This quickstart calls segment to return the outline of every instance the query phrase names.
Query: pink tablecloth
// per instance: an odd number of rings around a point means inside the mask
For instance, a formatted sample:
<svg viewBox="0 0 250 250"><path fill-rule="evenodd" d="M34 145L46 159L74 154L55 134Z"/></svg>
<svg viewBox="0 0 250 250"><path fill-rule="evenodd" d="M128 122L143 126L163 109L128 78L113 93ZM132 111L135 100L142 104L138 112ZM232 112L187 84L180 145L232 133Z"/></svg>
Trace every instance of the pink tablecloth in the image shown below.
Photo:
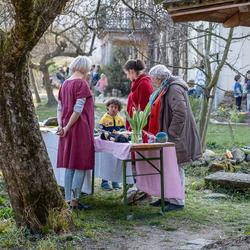
<svg viewBox="0 0 250 250"><path fill-rule="evenodd" d="M182 187L177 163L175 147L165 147L163 151L164 171L164 194L165 198L172 199L170 198L179 199L184 199L184 191ZM129 158L131 143L116 143L108 141L102 140L99 138L95 138L95 152L106 152L112 154L119 159L124 160ZM138 189L152 195L160 197L160 175L153 175L149 176L140 176L136 177L136 184ZM136 163L136 170L138 175L139 174L156 173L157 171L153 168L147 162L141 161ZM160 151L144 151L141 153L145 156L150 157L159 156ZM155 165L159 167L159 161L153 161Z"/></svg>
<svg viewBox="0 0 250 250"><path fill-rule="evenodd" d="M178 168L176 156L176 152L174 147L165 147L163 150L164 172L164 197L169 199L173 198L178 199L184 199L184 191L182 187L179 173ZM138 176L136 179L136 184L138 189L154 196L160 197L160 175L153 175L149 176ZM137 174L141 174L158 173L155 169L146 162L139 161L141 162L136 162L136 168ZM142 154L146 157L159 157L160 151L143 151ZM152 161L159 169L159 165L160 167L159 161ZM137 158L141 156L136 155Z"/></svg>

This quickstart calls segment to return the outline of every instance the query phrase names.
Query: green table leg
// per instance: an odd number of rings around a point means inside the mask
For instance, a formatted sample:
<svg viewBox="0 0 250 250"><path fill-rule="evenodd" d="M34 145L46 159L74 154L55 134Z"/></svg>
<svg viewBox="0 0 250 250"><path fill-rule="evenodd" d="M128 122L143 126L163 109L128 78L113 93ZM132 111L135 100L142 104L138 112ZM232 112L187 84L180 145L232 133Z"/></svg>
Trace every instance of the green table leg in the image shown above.
<svg viewBox="0 0 250 250"><path fill-rule="evenodd" d="M126 176L126 161L123 161L123 195L124 211L124 216L125 220L127 219L128 211L127 193L127 189Z"/></svg>
<svg viewBox="0 0 250 250"><path fill-rule="evenodd" d="M161 193L161 213L164 214L165 210L164 211L165 206L164 201L164 177L163 162L163 150L161 147L160 152L160 177Z"/></svg>
<svg viewBox="0 0 250 250"><path fill-rule="evenodd" d="M92 182L91 193L93 196L94 192L94 186L95 182L94 184L95 180L95 170L93 167L92 174Z"/></svg>

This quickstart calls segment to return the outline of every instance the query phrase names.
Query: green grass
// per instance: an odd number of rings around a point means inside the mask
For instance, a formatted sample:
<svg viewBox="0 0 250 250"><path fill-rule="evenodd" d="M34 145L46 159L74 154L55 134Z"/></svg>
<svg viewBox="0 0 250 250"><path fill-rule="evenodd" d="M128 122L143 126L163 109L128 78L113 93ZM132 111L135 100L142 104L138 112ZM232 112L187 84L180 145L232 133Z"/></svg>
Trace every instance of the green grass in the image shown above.
<svg viewBox="0 0 250 250"><path fill-rule="evenodd" d="M250 200L246 199L244 195L238 195L237 197L231 196L226 200L217 200L205 199L202 186L198 187L190 184L200 179L192 177L187 177L187 183L186 208L182 211L169 213L162 216L159 213L159 208L150 207L147 203L131 206L129 207L130 213L134 213L134 220L130 221L123 220L123 206L121 202L121 191L104 192L96 185L96 193L92 196L85 196L81 197L81 201L91 205L92 209L88 211L73 213L76 226L76 231L59 235L51 234L43 236L31 235L26 231L16 229L12 213L5 222L5 230L0 231L0 248L15 248L22 247L25 249L30 249L36 247L35 249L71 249L71 247L80 246L85 240L98 241L105 241L107 246L114 236L119 235L129 236L130 234L140 236L137 228L141 226L146 226L167 231L175 231L184 229L190 231L198 233L201 229L208 228L209 230L218 229L223 230L227 235L236 234L239 232L248 233L250 228L250 216L249 212ZM60 248L65 245L69 248ZM0 210L5 209L0 206Z"/></svg>
<svg viewBox="0 0 250 250"><path fill-rule="evenodd" d="M209 124L208 130L207 137L206 141L209 148L220 151L224 151L231 148L235 146L239 146L240 147L246 145L250 145L250 126L240 126L235 125L233 126L234 138L234 142L233 140L228 126L226 125L219 125Z"/></svg>
<svg viewBox="0 0 250 250"><path fill-rule="evenodd" d="M47 99L46 101L46 99L42 99L42 102L39 104L35 104L36 112L37 115L40 122L41 122L49 118L50 117L56 117L56 108L58 107L54 106L50 107L46 106Z"/></svg>

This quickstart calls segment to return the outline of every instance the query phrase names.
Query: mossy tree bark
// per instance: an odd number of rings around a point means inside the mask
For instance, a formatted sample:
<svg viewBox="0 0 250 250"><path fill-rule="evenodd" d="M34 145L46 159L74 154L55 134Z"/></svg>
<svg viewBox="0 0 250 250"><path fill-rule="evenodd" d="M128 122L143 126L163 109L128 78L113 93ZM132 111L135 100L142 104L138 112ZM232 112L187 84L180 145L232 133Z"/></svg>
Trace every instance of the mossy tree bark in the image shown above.
<svg viewBox="0 0 250 250"><path fill-rule="evenodd" d="M65 203L56 183L48 156L40 132L29 87L28 55L48 27L62 10L68 0L47 0L43 1L21 0L11 1L15 11L15 25L9 33L5 33L0 30L0 61L1 59L0 71L0 167L6 182L11 203L15 213L16 222L18 226L24 226L29 228L35 232L40 231L45 224L46 226L49 211L55 209L59 211L65 210Z"/></svg>

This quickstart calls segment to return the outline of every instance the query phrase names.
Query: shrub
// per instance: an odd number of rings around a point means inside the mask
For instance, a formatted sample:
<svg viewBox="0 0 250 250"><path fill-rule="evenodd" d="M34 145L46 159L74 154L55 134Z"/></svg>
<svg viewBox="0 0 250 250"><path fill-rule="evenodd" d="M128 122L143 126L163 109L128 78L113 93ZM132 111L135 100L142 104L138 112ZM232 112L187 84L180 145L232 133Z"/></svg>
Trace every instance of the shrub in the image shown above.
<svg viewBox="0 0 250 250"><path fill-rule="evenodd" d="M127 80L122 68L122 65L117 62L114 62L114 63L107 66L103 68L103 70L108 79L108 85L105 91L105 93L112 93L112 89L116 89L120 90L123 96L128 95L130 91L130 85L128 80Z"/></svg>
<svg viewBox="0 0 250 250"><path fill-rule="evenodd" d="M127 48L124 48L114 47L113 56L114 56L113 63L109 65L103 67L103 73L107 76L108 80L108 85L105 91L105 93L112 93L112 89L116 89L120 90L123 96L125 96L129 94L130 90L130 82L126 77L126 76L123 71L123 66L127 60L128 58L128 53L126 49Z"/></svg>
<svg viewBox="0 0 250 250"><path fill-rule="evenodd" d="M234 110L231 115L231 120L232 122L241 123L245 122L246 118L247 118L247 114L242 112L238 112Z"/></svg>

